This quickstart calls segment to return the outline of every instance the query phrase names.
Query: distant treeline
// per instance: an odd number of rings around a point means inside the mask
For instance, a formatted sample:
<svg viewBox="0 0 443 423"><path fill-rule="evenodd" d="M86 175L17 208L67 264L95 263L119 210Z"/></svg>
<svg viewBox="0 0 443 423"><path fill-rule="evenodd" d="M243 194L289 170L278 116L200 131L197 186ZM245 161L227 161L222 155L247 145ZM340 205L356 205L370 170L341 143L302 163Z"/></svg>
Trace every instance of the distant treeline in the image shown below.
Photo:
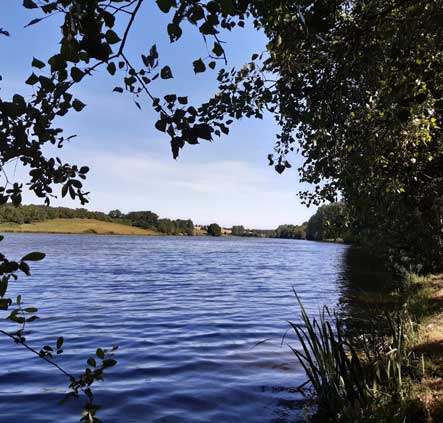
<svg viewBox="0 0 443 423"><path fill-rule="evenodd" d="M49 207L41 205L29 205L15 206L9 204L0 206L0 223L15 223L20 224L44 221L49 219L66 218L71 218L94 219L104 221L112 221L111 217L107 214L102 212L89 211L83 208L72 209L65 207Z"/></svg>
<svg viewBox="0 0 443 423"><path fill-rule="evenodd" d="M187 235L191 236L194 235L194 225L191 219L185 220L178 219L174 220L166 218L161 218L155 213L151 211L133 211L126 214L123 213L119 210L113 210L109 212L109 217L114 221L128 224L145 229L149 229L171 235Z"/></svg>
<svg viewBox="0 0 443 423"><path fill-rule="evenodd" d="M319 241L344 241L346 242L351 240L351 236L348 211L344 203L339 202L321 206L313 216L308 221L300 225L295 225L291 224L281 225L274 230L249 230L240 225L232 227L232 235L237 236L256 236L277 238L290 239L303 239Z"/></svg>
<svg viewBox="0 0 443 423"><path fill-rule="evenodd" d="M196 231L192 220L173 219L161 218L155 213L151 211L133 211L125 214L119 210L113 210L108 213L92 211L82 208L73 209L65 207L49 207L41 205L31 205L15 206L7 204L0 206L0 223L13 223L22 224L60 218L70 218L93 219L124 224L152 230L171 235L194 235ZM222 228L216 223L201 227L202 232L214 236L220 236L224 234L230 234L234 236L294 239L304 239L320 241L327 240L335 241L340 240L350 241L349 219L345 203L334 203L320 207L312 217L301 225L281 225L274 230L246 229L241 225L234 225L231 230Z"/></svg>
<svg viewBox="0 0 443 423"><path fill-rule="evenodd" d="M120 223L141 228L154 230L162 233L174 235L194 235L194 225L192 220L180 220L162 219L156 214L150 211L136 211L125 214L118 210L114 210L107 214L103 212L89 211L83 208L72 209L65 207L50 207L39 205L32 205L14 206L9 204L0 206L0 223L15 223L20 224L36 222L60 218L68 219L72 218L93 219L110 222Z"/></svg>

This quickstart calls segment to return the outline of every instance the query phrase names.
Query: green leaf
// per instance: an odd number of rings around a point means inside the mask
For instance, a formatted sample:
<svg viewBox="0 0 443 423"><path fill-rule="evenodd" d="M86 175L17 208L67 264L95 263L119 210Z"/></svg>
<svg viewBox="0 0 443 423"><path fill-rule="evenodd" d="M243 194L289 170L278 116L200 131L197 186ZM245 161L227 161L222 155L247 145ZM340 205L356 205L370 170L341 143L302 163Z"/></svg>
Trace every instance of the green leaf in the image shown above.
<svg viewBox="0 0 443 423"><path fill-rule="evenodd" d="M206 68L206 66L202 60L203 59L199 59L193 62L194 71L196 74L199 73L205 72Z"/></svg>
<svg viewBox="0 0 443 423"><path fill-rule="evenodd" d="M22 257L21 261L39 261L44 259L46 255L44 253L38 252L32 252Z"/></svg>
<svg viewBox="0 0 443 423"><path fill-rule="evenodd" d="M167 13L169 12L171 8L176 6L176 1L174 0L156 0L156 2L159 8L163 13Z"/></svg>
<svg viewBox="0 0 443 423"><path fill-rule="evenodd" d="M71 76L74 82L80 82L83 77L85 74L82 70L76 67L73 67L71 70Z"/></svg>
<svg viewBox="0 0 443 423"><path fill-rule="evenodd" d="M64 338L63 337L59 337L57 340L56 345L57 349L61 349L62 346L64 342Z"/></svg>
<svg viewBox="0 0 443 423"><path fill-rule="evenodd" d="M173 78L173 75L170 67L168 66L166 66L161 69L160 75L162 79L169 79Z"/></svg>
<svg viewBox="0 0 443 423"><path fill-rule="evenodd" d="M116 72L116 67L115 63L112 62L108 64L107 69L109 73L109 74L114 75Z"/></svg>
<svg viewBox="0 0 443 423"><path fill-rule="evenodd" d="M19 269L27 275L30 276L30 269L29 265L25 262L21 262L19 265Z"/></svg>
<svg viewBox="0 0 443 423"><path fill-rule="evenodd" d="M68 191L69 187L70 186L66 183L67 184L64 184L61 191L62 197L63 198L65 197Z"/></svg>
<svg viewBox="0 0 443 423"><path fill-rule="evenodd" d="M224 54L224 50L219 42L215 42L212 50L215 55L219 57L223 55Z"/></svg>
<svg viewBox="0 0 443 423"><path fill-rule="evenodd" d="M89 359L88 357L87 364L92 367L96 367L96 360L94 358L90 357Z"/></svg>
<svg viewBox="0 0 443 423"><path fill-rule="evenodd" d="M8 287L8 283L9 281L7 277L2 277L1 281L0 282L0 297L2 297L3 298L6 292Z"/></svg>
<svg viewBox="0 0 443 423"><path fill-rule="evenodd" d="M33 85L38 82L38 78L36 74L35 76L35 73L32 73L25 82L25 83L29 85Z"/></svg>
<svg viewBox="0 0 443 423"><path fill-rule="evenodd" d="M34 1L30 0L24 0L23 3L23 7L28 8L26 9L31 9L38 8L38 6Z"/></svg>
<svg viewBox="0 0 443 423"><path fill-rule="evenodd" d="M120 40L119 36L112 30L109 29L105 34L105 38L108 43L111 44L115 44L119 42Z"/></svg>
<svg viewBox="0 0 443 423"><path fill-rule="evenodd" d="M79 100L77 99L75 99L72 104L73 107L75 111L80 112L86 105Z"/></svg>
<svg viewBox="0 0 443 423"><path fill-rule="evenodd" d="M182 35L182 30L180 26L178 24L174 23L170 23L167 27L167 31L169 35L171 43L172 42L174 42L178 40Z"/></svg>
<svg viewBox="0 0 443 423"><path fill-rule="evenodd" d="M168 94L170 95L165 95L164 97L165 101L169 103L173 103L177 100L177 96L174 94Z"/></svg>
<svg viewBox="0 0 443 423"><path fill-rule="evenodd" d="M162 132L165 132L167 124L167 121L164 119L159 119L155 124L155 128L158 130Z"/></svg>
<svg viewBox="0 0 443 423"><path fill-rule="evenodd" d="M0 299L0 310L7 310L10 304L11 304L11 300L9 299Z"/></svg>
<svg viewBox="0 0 443 423"><path fill-rule="evenodd" d="M116 365L117 363L117 361L113 359L107 359L103 361L103 366L106 367L111 367Z"/></svg>
<svg viewBox="0 0 443 423"><path fill-rule="evenodd" d="M96 351L96 356L101 359L103 360L105 356L104 351L100 348L99 347Z"/></svg>
<svg viewBox="0 0 443 423"><path fill-rule="evenodd" d="M34 67L41 69L45 67L45 63L34 57L31 64Z"/></svg>
<svg viewBox="0 0 443 423"><path fill-rule="evenodd" d="M42 19L43 18L36 18L32 20L27 24L25 25L25 29L26 28L35 24L39 23Z"/></svg>
<svg viewBox="0 0 443 423"><path fill-rule="evenodd" d="M34 307L29 307L27 308L26 308L23 310L27 313L34 313L38 312L38 309Z"/></svg>
<svg viewBox="0 0 443 423"><path fill-rule="evenodd" d="M212 133L211 127L209 124L203 123L205 124L199 124L194 126L194 129L197 137L200 138L210 141L212 138L211 132Z"/></svg>

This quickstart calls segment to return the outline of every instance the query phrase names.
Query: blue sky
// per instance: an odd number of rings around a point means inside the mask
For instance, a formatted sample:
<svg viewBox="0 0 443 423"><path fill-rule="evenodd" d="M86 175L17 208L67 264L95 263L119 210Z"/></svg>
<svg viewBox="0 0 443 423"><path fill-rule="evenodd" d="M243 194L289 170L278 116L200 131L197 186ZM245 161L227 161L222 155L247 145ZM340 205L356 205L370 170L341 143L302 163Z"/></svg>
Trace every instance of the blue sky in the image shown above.
<svg viewBox="0 0 443 423"><path fill-rule="evenodd" d="M60 122L66 134L77 134L70 144L53 153L66 161L91 166L86 188L91 192L88 209L107 211L117 208L123 211L136 210L152 210L163 217L190 218L197 223L205 224L217 222L225 226L237 224L258 228L272 228L285 223L300 223L308 219L316 209L303 207L297 195L301 187L296 169L302 158L292 157L293 168L279 176L267 163L266 157L272 150L278 129L270 116L262 120L244 120L234 123L229 136L195 146L186 146L177 161L172 159L168 138L153 128L155 117L147 100L141 111L136 108L130 95L112 93L112 88L120 83L119 77L110 77L103 68L76 89L76 95L88 106L80 113L70 113ZM141 53L147 52L153 43L157 43L162 63L171 65L175 79L151 87L157 96L173 92L190 97L196 104L210 97L216 91L215 72L195 76L192 70L192 60L207 56L205 44L196 31L185 27L184 35L178 43L170 46L166 32L167 17L158 10L152 2L148 2L137 19L128 42L128 55L137 60ZM30 62L33 56L46 60L55 51L59 37L59 19L55 17L28 28L22 28L36 15L31 11L25 10L17 0L1 0L0 5L1 26L11 33L11 38L0 37L1 73L3 77L0 87L2 97L17 92L30 94L32 89L22 83L31 72ZM266 39L251 27L228 34L223 34L230 66L240 66L254 53L264 50ZM20 182L26 175L22 169L9 169L8 174ZM52 204L78 207L77 203L64 199L57 199ZM38 203L38 199L26 193L25 203Z"/></svg>

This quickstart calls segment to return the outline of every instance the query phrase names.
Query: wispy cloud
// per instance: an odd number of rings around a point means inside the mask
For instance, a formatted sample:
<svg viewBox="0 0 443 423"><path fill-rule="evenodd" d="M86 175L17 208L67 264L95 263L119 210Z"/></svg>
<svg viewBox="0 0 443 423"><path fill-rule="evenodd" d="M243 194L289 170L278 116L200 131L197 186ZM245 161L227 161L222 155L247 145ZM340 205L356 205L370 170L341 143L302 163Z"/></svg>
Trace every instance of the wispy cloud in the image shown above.
<svg viewBox="0 0 443 423"><path fill-rule="evenodd" d="M297 187L288 190L288 177L284 180L264 165L260 168L247 162L227 160L204 162L181 160L175 161L168 157L149 155L139 156L96 153L88 161L92 167L87 186L91 193L91 202L88 208L106 211L117 208L123 211L136 210L152 210L164 217L179 218L191 218L197 223L205 224L216 222L228 226L243 224L249 227L264 228L271 228L283 223L300 223L313 213L302 205L296 195ZM54 204L74 205L68 200L57 200ZM292 174L292 181L296 180Z"/></svg>

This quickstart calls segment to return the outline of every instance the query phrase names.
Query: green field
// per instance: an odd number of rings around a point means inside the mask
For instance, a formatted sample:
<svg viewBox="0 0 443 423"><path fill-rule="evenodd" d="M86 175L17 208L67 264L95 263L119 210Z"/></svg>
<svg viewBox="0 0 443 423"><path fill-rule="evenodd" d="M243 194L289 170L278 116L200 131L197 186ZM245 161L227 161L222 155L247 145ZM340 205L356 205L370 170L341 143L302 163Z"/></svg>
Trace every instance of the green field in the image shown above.
<svg viewBox="0 0 443 423"><path fill-rule="evenodd" d="M45 221L26 224L6 223L0 224L0 232L47 233L78 234L90 234L113 235L136 235L143 236L162 235L161 233L153 231L122 224L89 219L71 218L73 219L54 219Z"/></svg>

